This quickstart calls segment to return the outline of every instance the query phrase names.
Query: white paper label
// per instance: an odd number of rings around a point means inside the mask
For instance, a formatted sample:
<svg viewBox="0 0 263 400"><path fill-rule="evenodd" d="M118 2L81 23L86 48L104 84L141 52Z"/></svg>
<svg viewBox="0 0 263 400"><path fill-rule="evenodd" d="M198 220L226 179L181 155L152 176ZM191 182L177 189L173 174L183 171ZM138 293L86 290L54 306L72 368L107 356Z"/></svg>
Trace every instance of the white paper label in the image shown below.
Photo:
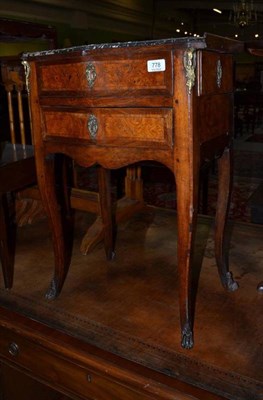
<svg viewBox="0 0 263 400"><path fill-rule="evenodd" d="M165 63L165 59L159 59L155 60L148 60L147 63L147 71L150 72L158 72L165 71L166 66Z"/></svg>

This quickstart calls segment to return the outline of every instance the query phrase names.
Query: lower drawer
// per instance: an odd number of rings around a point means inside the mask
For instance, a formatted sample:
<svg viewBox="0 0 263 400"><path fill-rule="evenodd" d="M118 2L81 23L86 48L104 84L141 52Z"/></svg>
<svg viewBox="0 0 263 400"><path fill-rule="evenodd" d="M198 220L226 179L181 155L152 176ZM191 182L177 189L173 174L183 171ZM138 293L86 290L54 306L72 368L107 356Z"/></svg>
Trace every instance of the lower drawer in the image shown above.
<svg viewBox="0 0 263 400"><path fill-rule="evenodd" d="M96 108L83 111L79 111L68 109L63 111L43 108L42 113L43 125L44 129L43 134L45 138L63 138L78 139L93 143L104 145L111 145L130 147L135 147L171 148L173 144L173 111L165 108L159 109L129 108L125 109L111 108Z"/></svg>
<svg viewBox="0 0 263 400"><path fill-rule="evenodd" d="M108 400L116 400L120 399L133 400L150 400L152 397L144 393L127 387L116 381L107 378L93 371L52 353L40 345L24 338L19 335L4 328L0 330L0 357L5 360L14 364L34 378L39 379L55 389L76 397L85 399Z"/></svg>

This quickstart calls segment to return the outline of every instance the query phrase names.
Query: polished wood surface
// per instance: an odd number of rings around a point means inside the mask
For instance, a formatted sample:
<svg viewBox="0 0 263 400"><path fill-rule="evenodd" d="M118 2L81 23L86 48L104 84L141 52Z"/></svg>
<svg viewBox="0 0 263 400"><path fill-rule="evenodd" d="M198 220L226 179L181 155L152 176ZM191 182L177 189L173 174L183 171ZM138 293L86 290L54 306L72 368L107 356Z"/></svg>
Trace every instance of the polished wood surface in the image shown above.
<svg viewBox="0 0 263 400"><path fill-rule="evenodd" d="M109 353L100 350L74 339L49 329L44 325L32 323L20 316L1 310L2 317L1 324L7 328L1 328L0 353L2 360L10 364L29 375L46 384L58 392L66 393L68 397L74 399L127 400L135 400L139 398L143 400L198 400L221 400L225 398L168 377L164 377L156 372L133 364ZM32 396L30 400L35 398L38 392L31 387ZM12 388L16 395L18 391L23 393L24 385L18 389ZM3 383L9 378L10 372L6 372ZM13 350L15 343L19 343L17 353ZM15 332L16 328L20 331L19 336ZM15 327L10 321L16 321ZM10 396L5 400L14 400ZM8 390L5 385L2 390ZM2 373L6 371L2 369Z"/></svg>
<svg viewBox="0 0 263 400"><path fill-rule="evenodd" d="M228 270L227 251L225 247L224 234L231 187L232 89L232 63L231 52L240 47L238 42L207 35L205 38L196 39L192 38L174 39L163 41L91 46L25 55L24 59L27 70L31 105L39 189L49 218L53 239L55 259L54 276L47 294L50 299L58 296L64 283L70 264L70 250L64 228L70 221L61 219L55 189L54 170L55 164L50 155L60 153L72 157L80 166L88 167L98 163L102 168L106 179L107 169L118 168L144 160L154 160L163 164L175 174L176 183L178 222L178 252L180 312L182 335L182 347L189 348L193 347L192 261L197 219L199 170L204 163L215 158L219 159L220 178L218 204L216 219L216 259L222 283L227 290L235 290L237 286ZM101 179L100 192L105 249L108 259L114 252L114 235L115 225L108 185L105 179ZM155 71L154 60L161 61L160 65L165 65L161 71ZM151 63L147 71L147 60Z"/></svg>
<svg viewBox="0 0 263 400"><path fill-rule="evenodd" d="M0 358L2 363L11 367L74 399L120 400L127 399L163 399L236 400L261 399L263 387L262 352L262 296L257 293L255 288L262 274L262 245L263 230L261 225L239 224L231 225L230 259L234 276L241 288L237 291L226 294L219 284L214 257L213 218L198 218L197 237L193 266L195 287L199 289L196 296L195 347L187 353L180 345L180 330L178 326L179 310L176 293L178 289L177 262L174 250L177 242L177 220L175 212L147 207L145 211L118 225L115 260L109 265L102 245L85 257L79 252L79 245L87 226L91 225L94 217L86 213L76 214L72 264L62 292L56 301L47 301L44 296L53 267L53 252L46 219L34 225L28 225L18 230L14 289L6 291L0 277ZM22 393L24 388L20 378L13 389ZM9 372L4 368L3 374L9 376ZM32 393L37 387L32 383ZM36 396L27 399L35 400Z"/></svg>

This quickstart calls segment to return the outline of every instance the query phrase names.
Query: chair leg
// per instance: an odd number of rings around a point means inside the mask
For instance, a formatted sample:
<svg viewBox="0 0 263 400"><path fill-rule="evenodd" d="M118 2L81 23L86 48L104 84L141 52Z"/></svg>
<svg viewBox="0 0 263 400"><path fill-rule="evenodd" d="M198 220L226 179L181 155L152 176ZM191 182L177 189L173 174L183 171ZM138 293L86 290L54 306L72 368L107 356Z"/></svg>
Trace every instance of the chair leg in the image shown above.
<svg viewBox="0 0 263 400"><path fill-rule="evenodd" d="M9 217L9 213L7 197L5 193L1 193L0 196L0 258L2 266L3 275L5 288L10 289L13 283L14 265L14 253L12 250L12 237L11 226Z"/></svg>

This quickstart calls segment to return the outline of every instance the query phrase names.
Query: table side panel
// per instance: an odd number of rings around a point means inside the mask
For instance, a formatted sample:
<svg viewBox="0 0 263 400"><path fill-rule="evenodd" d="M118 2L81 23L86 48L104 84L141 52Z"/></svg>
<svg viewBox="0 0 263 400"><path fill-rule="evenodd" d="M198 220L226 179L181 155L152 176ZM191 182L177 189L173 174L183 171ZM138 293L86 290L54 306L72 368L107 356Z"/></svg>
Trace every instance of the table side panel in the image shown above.
<svg viewBox="0 0 263 400"><path fill-rule="evenodd" d="M232 94L219 94L215 95L202 96L198 98L197 123L197 129L199 132L200 144L210 140L214 139L223 135L232 136L232 120L233 122L232 113Z"/></svg>
<svg viewBox="0 0 263 400"><path fill-rule="evenodd" d="M232 55L226 54L222 54L209 51L198 51L198 72L197 77L198 89L198 95L206 95L216 93L229 93L233 91L233 66Z"/></svg>

